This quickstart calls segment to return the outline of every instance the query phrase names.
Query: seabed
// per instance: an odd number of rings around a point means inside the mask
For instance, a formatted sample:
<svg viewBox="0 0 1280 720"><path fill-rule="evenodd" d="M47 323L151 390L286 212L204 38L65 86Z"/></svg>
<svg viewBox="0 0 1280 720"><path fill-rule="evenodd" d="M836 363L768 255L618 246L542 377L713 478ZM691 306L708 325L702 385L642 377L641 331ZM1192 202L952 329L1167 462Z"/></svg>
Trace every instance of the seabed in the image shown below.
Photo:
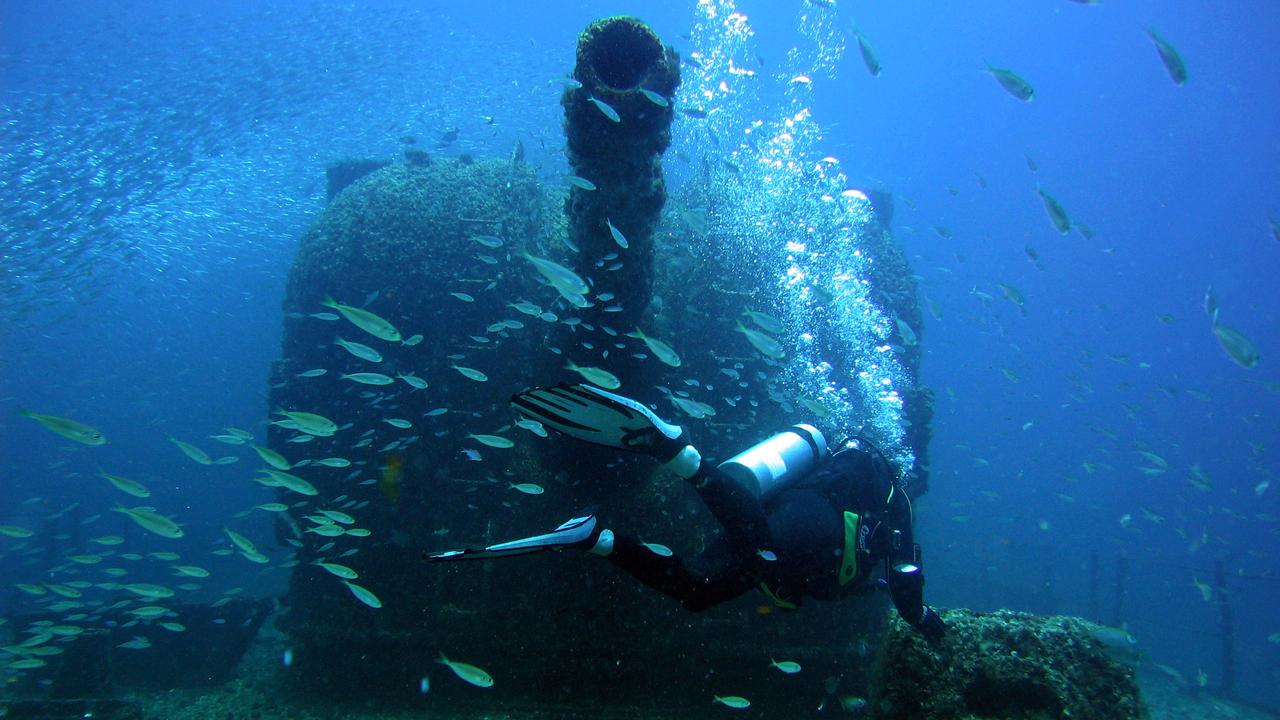
<svg viewBox="0 0 1280 720"><path fill-rule="evenodd" d="M330 702L311 704L298 698L286 687L285 670L278 661L285 646L263 641L244 657L237 680L212 688L176 690L135 695L141 706L144 720L369 720L544 720L555 718L566 720L652 720L676 717L664 709L598 705L549 705L498 712L453 711L436 706L429 694L421 699L416 709L406 703L403 708L394 710L353 705L336 707ZM1152 720L1184 720L1188 718L1209 718L1231 720L1276 720L1280 715L1221 698L1201 689L1183 685L1153 668L1138 672L1139 685ZM709 706L703 717L733 717L729 709ZM832 718L865 716L831 709ZM753 716L750 708L741 715Z"/></svg>
<svg viewBox="0 0 1280 720"><path fill-rule="evenodd" d="M453 711L436 707L429 695L422 698L417 710L408 706L395 710L356 706L336 707L330 703L310 705L291 696L284 688L284 670L277 661L283 648L260 646L246 656L238 679L216 688L177 690L135 696L141 705L144 720L181 719L200 720L442 720L547 720L553 718L565 720L652 720L673 718L672 712L654 708L578 704L570 706L549 704L500 712ZM1152 720L1184 720L1188 718L1210 718L1230 720L1276 720L1280 715L1218 697L1198 688L1187 687L1157 670L1139 672L1139 685ZM728 709L709 706L704 717L733 717ZM833 710L829 713L835 718L865 716ZM748 709L742 715L752 716Z"/></svg>
<svg viewBox="0 0 1280 720"><path fill-rule="evenodd" d="M645 720L662 718L781 717L775 709L753 708L734 710L709 703L704 711L690 712L689 707L671 708L592 702L531 702L527 699L513 700L510 708L494 709L490 703L502 703L485 689L475 688L475 700L485 706L459 706L452 684L444 694L434 688L424 696L407 687L405 697L354 697L348 700L306 695L293 675L301 670L284 666L281 660L289 646L287 637L267 627L241 659L233 680L215 686L174 689L134 689L109 702L76 706L76 700L42 706L0 699L0 718L39 718L51 720L91 717L108 720L436 720L473 720ZM1196 718L1224 718L1228 720L1277 720L1279 714L1218 696L1210 690L1192 686L1157 669L1152 663L1143 663L1135 674L1147 716L1153 720ZM956 720L996 720L1000 718L1035 720L1068 717L1077 720L1091 715L1005 707L991 713L945 715ZM818 716L874 718L866 709L851 713L832 706ZM1072 618L1049 618L1042 621L1045 628L1069 627L1078 621ZM1011 616L1034 617L1002 612L973 615L986 622L1001 621ZM460 683L445 672L432 671L432 683ZM909 640L907 652L920 652ZM813 716L811 707L802 715Z"/></svg>

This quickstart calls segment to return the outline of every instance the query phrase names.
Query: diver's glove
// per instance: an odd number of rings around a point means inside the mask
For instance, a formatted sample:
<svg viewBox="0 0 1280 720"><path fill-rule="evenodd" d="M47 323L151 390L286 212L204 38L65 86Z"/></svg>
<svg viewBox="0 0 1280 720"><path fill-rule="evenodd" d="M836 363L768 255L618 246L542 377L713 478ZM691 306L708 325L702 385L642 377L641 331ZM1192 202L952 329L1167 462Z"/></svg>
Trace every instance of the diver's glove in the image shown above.
<svg viewBox="0 0 1280 720"><path fill-rule="evenodd" d="M938 613L928 606L924 606L923 612L919 622L915 624L916 628L928 642L932 643L941 640L945 635L947 630L947 626Z"/></svg>
<svg viewBox="0 0 1280 720"><path fill-rule="evenodd" d="M512 395L511 406L521 417L537 421L562 433L593 444L641 453L665 463L675 458L689 445L687 434L680 426L666 423L640 402L585 384L562 384L546 388L534 388Z"/></svg>

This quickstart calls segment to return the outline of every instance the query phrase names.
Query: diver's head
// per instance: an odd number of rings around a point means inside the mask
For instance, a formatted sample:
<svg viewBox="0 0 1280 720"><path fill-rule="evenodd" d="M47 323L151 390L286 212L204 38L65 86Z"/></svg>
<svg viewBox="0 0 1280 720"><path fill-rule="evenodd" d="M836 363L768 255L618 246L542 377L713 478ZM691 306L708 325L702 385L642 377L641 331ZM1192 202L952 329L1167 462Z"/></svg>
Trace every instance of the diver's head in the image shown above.
<svg viewBox="0 0 1280 720"><path fill-rule="evenodd" d="M868 440L856 437L840 443L827 460L818 467L814 477L814 484L822 487L851 488L856 494L856 507L871 508L887 501L889 492L894 486L895 473L882 452Z"/></svg>
<svg viewBox="0 0 1280 720"><path fill-rule="evenodd" d="M896 485L893 469L880 451L870 442L860 438L841 443L838 450L822 463L805 486L822 492L834 506L858 513L859 518L857 546L873 564L885 559L901 542L904 535L909 537L911 520L909 501L904 491Z"/></svg>

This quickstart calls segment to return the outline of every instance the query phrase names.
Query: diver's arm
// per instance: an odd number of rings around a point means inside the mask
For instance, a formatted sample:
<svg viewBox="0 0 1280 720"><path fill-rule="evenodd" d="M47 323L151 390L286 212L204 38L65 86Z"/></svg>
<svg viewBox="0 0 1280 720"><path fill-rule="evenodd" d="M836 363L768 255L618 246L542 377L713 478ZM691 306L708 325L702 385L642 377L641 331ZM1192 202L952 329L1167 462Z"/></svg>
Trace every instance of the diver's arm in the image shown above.
<svg viewBox="0 0 1280 720"><path fill-rule="evenodd" d="M911 505L905 491L895 487L889 499L888 506L890 524L894 528L886 560L886 576L893 601L900 616L931 642L939 639L946 633L946 625L932 608L924 604L923 597L924 578L920 546L913 541Z"/></svg>
<svg viewBox="0 0 1280 720"><path fill-rule="evenodd" d="M887 574L889 587L896 609L903 620L917 629L930 642L941 639L946 631L946 626L937 612L923 602L924 575L920 562L920 547L913 544L913 562L895 562L891 559Z"/></svg>

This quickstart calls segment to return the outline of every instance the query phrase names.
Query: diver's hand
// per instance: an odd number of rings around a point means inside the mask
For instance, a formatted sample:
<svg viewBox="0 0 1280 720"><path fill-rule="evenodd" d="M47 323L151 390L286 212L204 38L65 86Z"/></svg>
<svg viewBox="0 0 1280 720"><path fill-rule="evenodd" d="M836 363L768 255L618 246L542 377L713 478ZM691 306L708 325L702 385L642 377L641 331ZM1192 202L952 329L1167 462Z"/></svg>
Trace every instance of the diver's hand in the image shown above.
<svg viewBox="0 0 1280 720"><path fill-rule="evenodd" d="M943 638L947 631L947 627L945 623L941 618L931 607L925 606L919 622L915 626L916 628L926 640L931 643L937 642Z"/></svg>

